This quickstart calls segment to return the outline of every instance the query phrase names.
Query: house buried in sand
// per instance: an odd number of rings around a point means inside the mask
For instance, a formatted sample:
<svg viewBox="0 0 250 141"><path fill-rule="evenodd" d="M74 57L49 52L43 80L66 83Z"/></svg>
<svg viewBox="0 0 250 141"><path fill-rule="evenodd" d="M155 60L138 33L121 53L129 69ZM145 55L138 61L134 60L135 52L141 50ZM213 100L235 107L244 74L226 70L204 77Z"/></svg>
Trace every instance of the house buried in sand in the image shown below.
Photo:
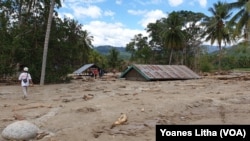
<svg viewBox="0 0 250 141"><path fill-rule="evenodd" d="M125 71L121 73L120 78L124 78L127 80L146 81L151 81L170 80L179 80L196 79L200 79L201 77L190 69L184 65L147 65L135 64L130 66L125 70Z"/></svg>

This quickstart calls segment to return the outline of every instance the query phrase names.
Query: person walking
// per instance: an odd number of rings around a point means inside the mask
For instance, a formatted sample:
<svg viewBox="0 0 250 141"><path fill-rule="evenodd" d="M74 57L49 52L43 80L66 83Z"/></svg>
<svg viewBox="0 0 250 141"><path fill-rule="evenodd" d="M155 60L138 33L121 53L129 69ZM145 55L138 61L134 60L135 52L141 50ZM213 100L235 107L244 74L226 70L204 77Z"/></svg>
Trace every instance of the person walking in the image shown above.
<svg viewBox="0 0 250 141"><path fill-rule="evenodd" d="M29 86L33 86L33 83L30 73L28 73L28 67L24 67L23 71L19 76L18 80L22 81L21 82L21 84L23 92L24 96L23 94L23 99L27 99L28 95L28 88Z"/></svg>

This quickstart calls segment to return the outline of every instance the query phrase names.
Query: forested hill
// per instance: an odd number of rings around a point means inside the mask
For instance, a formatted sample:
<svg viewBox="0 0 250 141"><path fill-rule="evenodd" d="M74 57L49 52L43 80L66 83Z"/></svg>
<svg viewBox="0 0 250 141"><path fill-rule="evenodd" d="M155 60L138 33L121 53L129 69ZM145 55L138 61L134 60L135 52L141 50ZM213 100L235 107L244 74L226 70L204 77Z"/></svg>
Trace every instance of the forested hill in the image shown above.
<svg viewBox="0 0 250 141"><path fill-rule="evenodd" d="M102 54L108 54L110 50L110 49L115 48L117 51L122 52L126 52L125 47L115 47L107 45L103 45L105 46L98 46L94 48L96 50Z"/></svg>
<svg viewBox="0 0 250 141"><path fill-rule="evenodd" d="M130 57L130 53L126 51L125 47L117 47L106 45L102 45L104 46L98 46L93 48L98 52L103 55L108 55L110 50L113 48L115 48L119 53L122 59L128 59Z"/></svg>
<svg viewBox="0 0 250 141"><path fill-rule="evenodd" d="M109 53L110 49L115 48L119 53L120 51L120 55L125 54L130 55L130 54L128 51L127 53L125 47L116 47L108 45L104 45L102 46L98 46L94 48L95 50L101 54L106 55ZM203 47L207 48L207 52L210 53L215 52L213 51L218 51L218 46L204 45Z"/></svg>

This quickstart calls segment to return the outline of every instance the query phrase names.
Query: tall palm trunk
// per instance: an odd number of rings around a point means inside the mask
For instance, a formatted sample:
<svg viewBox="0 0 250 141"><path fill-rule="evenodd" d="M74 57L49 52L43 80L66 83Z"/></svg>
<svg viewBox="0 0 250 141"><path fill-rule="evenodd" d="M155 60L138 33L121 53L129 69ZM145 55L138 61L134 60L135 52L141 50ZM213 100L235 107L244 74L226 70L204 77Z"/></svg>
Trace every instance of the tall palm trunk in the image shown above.
<svg viewBox="0 0 250 141"><path fill-rule="evenodd" d="M19 29L23 23L22 12L23 1L21 0L20 0L18 4L19 4L18 10L19 18L18 16L19 25L18 23Z"/></svg>
<svg viewBox="0 0 250 141"><path fill-rule="evenodd" d="M47 53L48 51L48 45L50 34L52 20L54 8L55 2L55 0L51 0L50 11L49 13L47 26L45 39L44 46L43 57L42 68L41 72L40 85L44 85L45 72L46 68Z"/></svg>
<svg viewBox="0 0 250 141"><path fill-rule="evenodd" d="M173 51L173 47L171 50L169 61L169 65L171 65L172 61Z"/></svg>
<svg viewBox="0 0 250 141"><path fill-rule="evenodd" d="M219 45L219 61L218 59L219 63L218 65L219 73L221 72L221 64L222 52L222 48L220 43Z"/></svg>
<svg viewBox="0 0 250 141"><path fill-rule="evenodd" d="M248 46L250 46L250 18L248 15L247 28L247 36L248 42ZM248 13L249 16L250 14L250 1L248 0L247 3L247 9L246 9Z"/></svg>

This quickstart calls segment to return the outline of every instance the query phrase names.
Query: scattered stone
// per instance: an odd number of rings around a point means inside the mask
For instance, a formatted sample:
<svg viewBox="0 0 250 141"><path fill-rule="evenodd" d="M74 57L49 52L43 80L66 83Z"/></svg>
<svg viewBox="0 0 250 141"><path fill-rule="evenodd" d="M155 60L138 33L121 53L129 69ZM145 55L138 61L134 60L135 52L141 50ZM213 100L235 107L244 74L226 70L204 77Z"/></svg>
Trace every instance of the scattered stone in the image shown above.
<svg viewBox="0 0 250 141"><path fill-rule="evenodd" d="M87 101L88 100L93 99L94 95L92 94L87 94L89 95L84 95L82 98Z"/></svg>
<svg viewBox="0 0 250 141"><path fill-rule="evenodd" d="M79 112L89 113L90 112L95 112L99 109L95 109L90 107L82 107L84 108L80 108L76 109L77 114Z"/></svg>
<svg viewBox="0 0 250 141"><path fill-rule="evenodd" d="M146 110L143 108L142 107L141 112L144 112Z"/></svg>
<svg viewBox="0 0 250 141"><path fill-rule="evenodd" d="M68 99L63 99L62 102L66 103L72 101Z"/></svg>
<svg viewBox="0 0 250 141"><path fill-rule="evenodd" d="M25 117L21 116L23 115L18 114L14 114L13 116L15 120L25 120Z"/></svg>
<svg viewBox="0 0 250 141"><path fill-rule="evenodd" d="M35 125L32 123L26 120L21 120L23 121L17 121L7 126L2 132L2 137L9 140L29 140L36 137L39 130L39 128Z"/></svg>
<svg viewBox="0 0 250 141"><path fill-rule="evenodd" d="M36 138L38 140L39 140L45 137L51 135L47 132L43 131L42 132L38 132Z"/></svg>

